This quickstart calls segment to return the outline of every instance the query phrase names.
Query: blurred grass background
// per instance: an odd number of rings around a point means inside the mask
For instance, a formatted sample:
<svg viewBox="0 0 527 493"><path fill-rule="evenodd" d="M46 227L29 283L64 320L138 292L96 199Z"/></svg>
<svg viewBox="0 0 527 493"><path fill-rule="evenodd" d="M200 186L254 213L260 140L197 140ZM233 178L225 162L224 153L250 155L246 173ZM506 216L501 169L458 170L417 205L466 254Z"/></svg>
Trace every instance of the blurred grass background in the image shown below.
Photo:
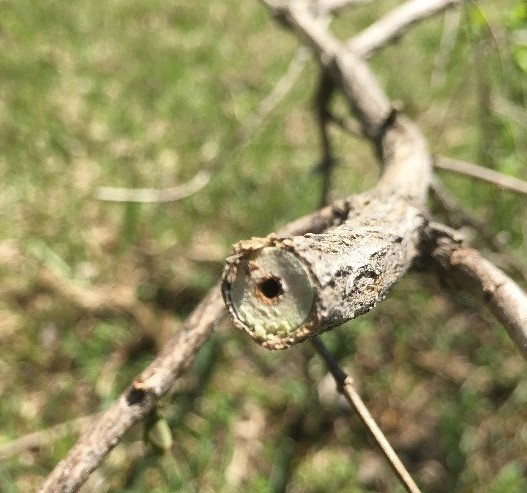
<svg viewBox="0 0 527 493"><path fill-rule="evenodd" d="M233 241L267 233L318 206L320 179L314 172L319 153L311 102L318 67L311 61L297 84L245 147L223 159L213 159L236 142L237 132L281 77L299 46L292 35L279 29L257 1L110 1L0 0L0 274L0 448L27 434L105 409L152 358L218 276ZM402 491L357 422L334 392L334 386L308 344L275 354L259 348L226 322L201 352L192 370L161 408L175 439L170 451L160 458L143 446L141 427L134 429L83 487L83 492L331 492ZM372 312L323 338L355 378L370 409L425 492L527 492L527 366L504 332L486 311L463 295L443 288L430 273L412 273ZM456 13L426 21L371 60L386 89L422 127L435 153L472 161L527 180L527 3L516 0L485 1L462 8L452 48L438 57L446 26L455 27ZM527 199L468 178L441 174L450 189L526 267ZM0 458L0 492L32 492L77 439L73 431ZM94 199L98 186L164 188L184 182L213 162L211 184L187 199L165 204L115 204ZM377 168L367 144L334 131L341 166L336 171L334 198L362 190L376 182ZM399 2L377 0L342 13L333 27L341 37L349 37ZM499 264L503 256L486 250L487 255ZM345 112L343 103L336 101L336 112Z"/></svg>

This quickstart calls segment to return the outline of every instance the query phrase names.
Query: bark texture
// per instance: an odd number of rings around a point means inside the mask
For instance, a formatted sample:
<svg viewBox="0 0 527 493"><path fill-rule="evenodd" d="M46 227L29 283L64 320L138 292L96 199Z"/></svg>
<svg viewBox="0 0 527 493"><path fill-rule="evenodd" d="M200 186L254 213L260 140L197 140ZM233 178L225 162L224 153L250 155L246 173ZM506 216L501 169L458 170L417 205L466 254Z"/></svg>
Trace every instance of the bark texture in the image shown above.
<svg viewBox="0 0 527 493"><path fill-rule="evenodd" d="M273 236L241 242L235 246L233 255L227 260L222 283L222 293L230 314L236 326L243 329L260 344L270 349L282 349L339 325L368 311L385 296L388 290L408 269L417 255L422 230L426 222L422 210L431 179L431 160L424 137L412 122L395 111L368 65L349 48L342 45L304 6L294 4L276 10L283 21L310 45L327 71L341 89L381 160L383 176L372 190L348 200L348 211L339 225L321 233L286 238Z"/></svg>
<svg viewBox="0 0 527 493"><path fill-rule="evenodd" d="M484 304L504 327L526 360L527 358L527 296L524 292L514 281L498 268L486 259L476 250L465 246L447 235L441 235L435 242L435 247L432 251L432 256L440 270L440 275L458 288L470 293L479 301Z"/></svg>
<svg viewBox="0 0 527 493"><path fill-rule="evenodd" d="M410 266L417 253L421 229L426 222L420 210L395 193L382 197L373 192L362 195L362 206L351 210L343 223L322 233L282 238L274 236L237 244L235 255L228 259L222 286L222 291L234 323L262 345L270 349L282 349L337 326L368 311L385 296L388 290ZM269 255L279 260L267 262Z"/></svg>
<svg viewBox="0 0 527 493"><path fill-rule="evenodd" d="M119 398L81 438L49 475L39 491L43 493L71 493L77 491L85 481L133 425L144 419L177 380L192 363L199 349L210 336L215 328L227 313L220 293L219 284L216 284L193 311L182 327L165 346L163 350L149 366L137 377L133 383ZM347 214L349 204L345 201L338 201L332 205L298 219L284 226L277 234L284 235L300 235L310 232L320 232L335 224L340 222L340 218Z"/></svg>
<svg viewBox="0 0 527 493"><path fill-rule="evenodd" d="M162 352L106 412L102 414L101 418L76 444L46 479L40 490L42 492L57 492L70 493L76 491L107 454L113 449L132 425L144 419L154 407L159 399L168 392L173 383L193 361L198 349L208 337L225 312L217 284L195 309L184 325L167 344Z"/></svg>

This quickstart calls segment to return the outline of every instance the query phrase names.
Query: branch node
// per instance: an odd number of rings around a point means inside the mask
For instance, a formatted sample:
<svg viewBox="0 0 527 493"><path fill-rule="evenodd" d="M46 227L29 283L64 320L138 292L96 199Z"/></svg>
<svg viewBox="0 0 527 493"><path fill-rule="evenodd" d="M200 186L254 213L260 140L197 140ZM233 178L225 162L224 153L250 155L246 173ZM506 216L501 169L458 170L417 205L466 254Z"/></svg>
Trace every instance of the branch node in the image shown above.
<svg viewBox="0 0 527 493"><path fill-rule="evenodd" d="M131 406L135 405L140 404L144 401L146 395L146 391L142 389L134 387L132 387L126 396L126 399L127 403Z"/></svg>

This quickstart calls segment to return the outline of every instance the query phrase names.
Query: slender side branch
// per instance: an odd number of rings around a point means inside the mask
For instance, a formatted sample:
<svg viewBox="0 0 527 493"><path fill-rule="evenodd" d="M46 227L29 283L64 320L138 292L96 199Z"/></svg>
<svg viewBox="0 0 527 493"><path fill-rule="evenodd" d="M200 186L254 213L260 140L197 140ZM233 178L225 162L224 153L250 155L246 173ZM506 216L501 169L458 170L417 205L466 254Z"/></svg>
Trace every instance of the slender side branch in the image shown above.
<svg viewBox="0 0 527 493"><path fill-rule="evenodd" d="M144 419L153 408L158 400L168 392L174 382L192 362L199 348L208 337L225 312L218 286L215 286L194 311L184 325L165 347L163 351L152 363L102 416L100 420L84 435L70 451L65 459L60 462L48 477L41 489L41 493L72 492L77 490L108 453L121 439L127 430L134 424Z"/></svg>
<svg viewBox="0 0 527 493"><path fill-rule="evenodd" d="M482 257L477 250L463 246L457 238L449 233L448 229L440 228L434 230L432 226L431 236L435 239L435 246L432 250L431 254L442 276L452 282L458 287L470 293L486 305L493 314L503 325L523 356L527 359L527 296L515 282L490 262Z"/></svg>
<svg viewBox="0 0 527 493"><path fill-rule="evenodd" d="M0 460L4 460L13 456L18 455L27 450L35 449L43 447L57 440L66 435L81 432L89 428L95 422L100 414L96 413L91 415L79 417L69 421L58 424L49 428L28 434L6 443L0 444Z"/></svg>
<svg viewBox="0 0 527 493"><path fill-rule="evenodd" d="M381 47L398 38L414 24L420 21L461 3L463 0L410 0L390 12L372 24L347 42L347 47L361 57L368 58Z"/></svg>
<svg viewBox="0 0 527 493"><path fill-rule="evenodd" d="M527 181L493 170L477 164L444 156L434 156L433 163L434 168L455 173L484 181L502 189L522 194L527 194ZM329 113L327 117L333 124L349 135L356 137L364 137L363 133L354 120L340 118L333 114Z"/></svg>
<svg viewBox="0 0 527 493"><path fill-rule="evenodd" d="M258 108L254 114L247 118L238 133L238 144L241 148L248 144L256 130L285 97L289 92L300 75L309 57L309 51L304 47L300 47L295 55L292 59L285 73L274 86L272 90L261 102Z"/></svg>
<svg viewBox="0 0 527 493"><path fill-rule="evenodd" d="M309 51L304 47L300 47L290 63L285 73L278 81L271 91L260 103L257 109L239 128L230 144L225 147L222 151L212 159L212 163L218 163L226 161L235 153L247 145L257 130L264 122L270 114L287 95L300 75L309 57ZM95 198L102 201L121 202L156 203L174 202L195 194L209 184L213 172L206 170L201 170L189 181L173 187L157 189L153 188L134 188L100 187L96 190ZM213 167L209 162L209 168Z"/></svg>
<svg viewBox="0 0 527 493"><path fill-rule="evenodd" d="M334 84L332 79L326 71L322 71L320 76L317 90L315 94L314 104L319 132L322 153L320 162L317 168L321 175L321 194L319 203L321 208L327 204L332 178L333 172L336 162L331 143L329 124L331 121L331 114L329 108L334 90Z"/></svg>
<svg viewBox="0 0 527 493"><path fill-rule="evenodd" d="M444 211L447 215L449 225L457 229L464 226L468 226L476 232L493 251L498 252L499 258L498 264L516 276L520 277L527 283L527 270L524 266L525 262L512 253L503 242L498 239L496 235L483 220L475 216L464 207L441 183L438 179L435 179L431 187L431 193L438 204Z"/></svg>
<svg viewBox="0 0 527 493"><path fill-rule="evenodd" d="M319 0L316 5L317 11L322 13L329 12L335 13L348 7L354 6L371 2L371 0Z"/></svg>
<svg viewBox="0 0 527 493"><path fill-rule="evenodd" d="M344 372L320 338L314 337L311 341L315 349L319 355L325 362L336 383L338 392L342 394L357 414L394 472L409 493L420 493L420 490L393 449L385 436L370 413L367 407L356 390L352 378Z"/></svg>
<svg viewBox="0 0 527 493"><path fill-rule="evenodd" d="M210 180L210 172L201 169L190 181L174 187L159 189L143 188L135 189L108 187L102 187L98 188L95 195L98 200L106 201L121 202L157 203L178 201L191 195L197 192L206 186Z"/></svg>
<svg viewBox="0 0 527 493"><path fill-rule="evenodd" d="M500 188L523 194L527 194L527 182L512 176L507 175L488 168L464 161L445 157L438 157L434 163L434 167L440 169L457 173L472 177L492 184Z"/></svg>

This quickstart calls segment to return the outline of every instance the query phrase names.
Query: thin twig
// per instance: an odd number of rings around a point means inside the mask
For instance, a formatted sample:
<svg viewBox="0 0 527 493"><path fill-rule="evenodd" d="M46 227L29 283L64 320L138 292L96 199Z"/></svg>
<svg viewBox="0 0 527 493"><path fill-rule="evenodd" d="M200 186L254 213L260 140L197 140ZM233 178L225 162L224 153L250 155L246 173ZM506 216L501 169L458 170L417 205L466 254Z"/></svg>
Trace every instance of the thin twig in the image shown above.
<svg viewBox="0 0 527 493"><path fill-rule="evenodd" d="M363 131L357 121L352 119L339 116L333 113L330 113L329 117L332 124L339 128L350 136L358 138L364 138L365 136Z"/></svg>
<svg viewBox="0 0 527 493"><path fill-rule="evenodd" d="M248 117L237 133L236 147L242 148L248 143L255 132L268 116L275 109L291 90L302 71L309 57L309 51L304 47L300 47L292 59L283 75L275 85L272 90L261 102L254 114Z"/></svg>
<svg viewBox="0 0 527 493"><path fill-rule="evenodd" d="M221 319L225 311L218 284L216 285L195 309L183 326L166 345L161 353L110 408L105 411L95 425L86 432L47 478L40 491L50 493L71 493L77 491L90 474L130 428L136 423L144 419L155 406L158 400L163 397L194 359L198 350L208 338Z"/></svg>
<svg viewBox="0 0 527 493"><path fill-rule="evenodd" d="M240 126L230 144L226 145L220 153L210 160L208 164L208 169L214 169L216 165L231 159L234 154L242 149L249 143L256 132L272 112L287 95L302 72L309 57L309 52L305 47L301 47L297 51L284 74L274 86L272 90L260 103L256 111L246 119L244 123ZM174 187L161 189L147 188L131 189L127 188L105 187L98 188L95 195L96 199L104 201L123 202L155 203L174 202L190 196L203 188L211 181L211 171L200 170L192 179L185 183Z"/></svg>
<svg viewBox="0 0 527 493"><path fill-rule="evenodd" d="M497 171L464 161L440 156L435 160L434 165L436 168L461 174L482 180L492 184L500 188L523 194L527 194L527 182L517 178L501 173Z"/></svg>
<svg viewBox="0 0 527 493"><path fill-rule="evenodd" d="M332 120L330 109L329 107L334 90L334 84L330 74L326 71L322 70L317 90L315 94L315 108L317 125L319 130L321 150L322 152L321 159L317 170L322 174L321 187L321 193L319 203L321 208L327 204L333 171L335 164L335 157L333 153L329 131L329 124Z"/></svg>
<svg viewBox="0 0 527 493"><path fill-rule="evenodd" d="M430 17L446 9L460 4L463 0L410 0L396 8L372 24L347 42L347 47L357 54L365 58L369 57L376 51L392 41L397 39L414 24L422 20Z"/></svg>
<svg viewBox="0 0 527 493"><path fill-rule="evenodd" d="M454 48L460 25L461 13L459 10L454 11L449 11L445 12L443 30L437 54L434 61L434 66L431 77L431 83L432 87L442 86L445 82L447 61Z"/></svg>
<svg viewBox="0 0 527 493"><path fill-rule="evenodd" d="M126 283L100 286L84 285L60 274L57 270L48 267L41 269L35 279L35 287L50 291L56 296L63 298L70 305L76 307L83 312L93 315L109 314L116 315L122 315L132 318L136 324L146 332L151 333L155 326L154 322L156 318L150 307L146 304L139 301L135 292L134 287Z"/></svg>
<svg viewBox="0 0 527 493"><path fill-rule="evenodd" d="M360 418L370 435L377 445L390 466L397 476L405 488L410 493L420 493L420 490L393 449L385 436L371 415L368 409L355 388L352 378L346 374L337 362L319 337L313 337L311 341L316 351L325 362L329 370L336 382L338 392L342 394Z"/></svg>
<svg viewBox="0 0 527 493"><path fill-rule="evenodd" d="M110 187L99 187L96 191L95 195L96 199L103 201L120 202L155 203L174 202L190 196L194 194L206 186L209 182L211 177L210 172L201 169L193 178L184 183L174 187L158 189L150 188L142 188L134 189Z"/></svg>
<svg viewBox="0 0 527 493"><path fill-rule="evenodd" d="M465 226L471 227L489 247L500 255L500 264L508 271L521 278L527 283L527 270L522 265L522 261L514 256L489 228L487 223L472 214L442 185L438 178L433 180L431 188L432 195L438 204L447 215L449 224L455 228L459 228Z"/></svg>
<svg viewBox="0 0 527 493"><path fill-rule="evenodd" d="M494 185L499 188L522 194L527 194L527 181L472 163L465 161L442 156L436 156L433 163L435 168L456 173L478 179ZM340 118L332 114L329 117L331 122L350 135L357 137L363 137L361 129L356 125L354 125L352 120Z"/></svg>
<svg viewBox="0 0 527 493"><path fill-rule="evenodd" d="M0 444L0 460L5 460L13 456L18 455L25 451L44 447L56 441L65 435L82 432L87 429L99 417L100 413L84 416L62 423L56 425L49 428L28 434L6 443Z"/></svg>
<svg viewBox="0 0 527 493"><path fill-rule="evenodd" d="M527 130L527 111L525 108L515 104L502 96L496 95L491 101L491 107L494 112L509 119L513 121L518 125Z"/></svg>

